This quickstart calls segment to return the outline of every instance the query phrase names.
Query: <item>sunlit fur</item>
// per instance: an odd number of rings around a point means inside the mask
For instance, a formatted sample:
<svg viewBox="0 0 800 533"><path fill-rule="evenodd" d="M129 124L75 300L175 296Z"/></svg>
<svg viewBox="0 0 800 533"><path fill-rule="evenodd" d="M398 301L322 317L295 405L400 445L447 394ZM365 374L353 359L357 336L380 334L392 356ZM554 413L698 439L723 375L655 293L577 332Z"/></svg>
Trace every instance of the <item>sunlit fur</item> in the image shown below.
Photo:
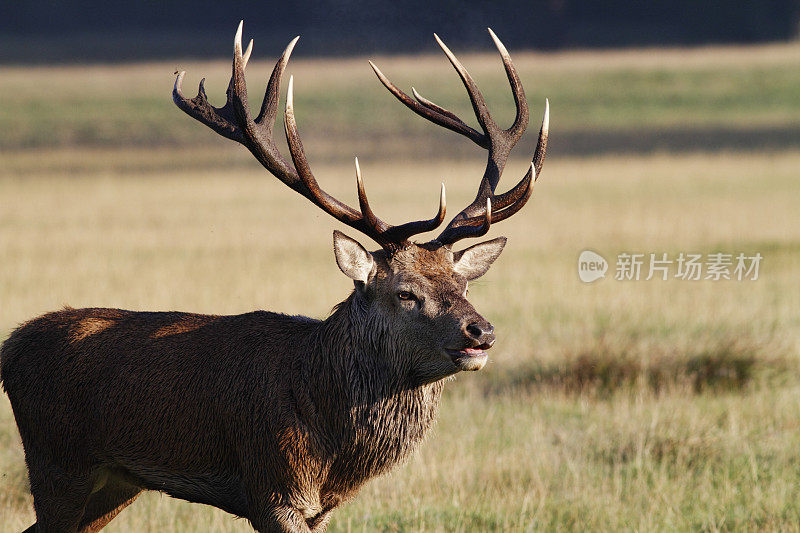
<svg viewBox="0 0 800 533"><path fill-rule="evenodd" d="M135 312L112 309L66 309L36 318L17 329L3 345L0 354L0 377L11 401L24 446L38 522L30 531L97 531L144 489L158 490L186 500L209 504L250 520L258 531L324 531L331 511L369 479L403 460L421 441L435 419L444 378L462 369L444 350L476 345L480 340L467 338L464 325L484 320L465 299L466 279L454 272L452 251L438 245L409 245L391 254L374 252L374 273L366 283L357 282L354 290L324 321L260 311L234 316L216 316L169 312ZM415 302L398 299L398 290L414 292Z"/></svg>

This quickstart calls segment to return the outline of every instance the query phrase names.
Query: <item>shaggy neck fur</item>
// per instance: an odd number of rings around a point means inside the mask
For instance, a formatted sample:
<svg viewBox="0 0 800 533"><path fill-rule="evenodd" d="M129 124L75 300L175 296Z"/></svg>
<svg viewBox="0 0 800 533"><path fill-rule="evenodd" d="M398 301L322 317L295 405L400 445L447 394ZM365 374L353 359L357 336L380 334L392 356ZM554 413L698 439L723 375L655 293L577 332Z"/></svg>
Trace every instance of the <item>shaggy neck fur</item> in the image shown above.
<svg viewBox="0 0 800 533"><path fill-rule="evenodd" d="M322 437L318 445L325 447L326 456L336 458L328 467L328 482L347 494L367 479L383 472L407 457L420 443L435 419L444 380L421 386L415 385L412 363L416 358L392 334L390 325L370 311L370 301L355 290L348 298L336 307L330 317L321 323L310 341L322 349L308 351L317 358L294 374L303 377L307 385L294 387L301 415ZM300 391L308 395L305 399Z"/></svg>

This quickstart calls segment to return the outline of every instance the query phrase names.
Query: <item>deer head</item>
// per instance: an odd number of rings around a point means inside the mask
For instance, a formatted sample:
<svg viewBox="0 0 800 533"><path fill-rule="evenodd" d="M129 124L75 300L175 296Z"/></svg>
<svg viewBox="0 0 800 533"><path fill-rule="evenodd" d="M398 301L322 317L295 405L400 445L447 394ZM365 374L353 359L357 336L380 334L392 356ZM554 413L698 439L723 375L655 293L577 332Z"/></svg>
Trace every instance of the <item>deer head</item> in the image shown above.
<svg viewBox="0 0 800 533"><path fill-rule="evenodd" d="M243 53L240 22L234 42L233 70L224 107L214 108L208 101L202 80L196 97L186 99L180 90L185 72L178 73L172 97L179 108L223 136L243 144L270 173L339 221L372 238L381 248L371 253L355 240L335 230L333 239L335 257L340 270L354 281L356 302L364 312L364 323L391 329L393 337L403 346L416 375L424 382L434 381L462 370L479 370L485 365L488 350L495 341L494 328L467 300L467 283L485 274L506 243L504 236L453 252L455 241L485 235L493 224L514 215L528 201L545 159L550 109L547 100L538 141L528 173L513 187L503 194L494 193L509 155L528 125L529 111L524 91L508 52L490 28L490 34L502 58L516 106L516 118L508 129L499 128L490 115L484 98L467 71L436 34L436 40L459 75L467 91L482 132L473 129L454 114L421 96L413 87L414 100L390 82L372 62L369 63L384 86L409 109L432 122L463 135L488 151L488 161L474 201L455 216L437 238L423 244L410 241L412 236L436 229L444 221L446 209L445 189L442 185L438 209L434 218L392 226L378 218L369 206L357 158L355 175L360 209L356 210L322 191L308 164L296 125L293 103L293 81L290 76L284 115L285 134L291 156L291 164L279 153L273 133L282 76L297 38L291 41L272 71L259 114L253 119L248 103L244 72L252 49L252 40Z"/></svg>

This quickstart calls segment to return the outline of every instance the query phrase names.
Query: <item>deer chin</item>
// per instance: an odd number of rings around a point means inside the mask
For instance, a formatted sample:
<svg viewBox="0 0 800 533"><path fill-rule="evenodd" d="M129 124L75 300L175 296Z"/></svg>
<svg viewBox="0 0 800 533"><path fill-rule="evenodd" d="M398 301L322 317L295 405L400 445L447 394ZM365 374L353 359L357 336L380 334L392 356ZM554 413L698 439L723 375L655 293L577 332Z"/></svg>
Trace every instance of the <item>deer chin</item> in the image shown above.
<svg viewBox="0 0 800 533"><path fill-rule="evenodd" d="M488 346L479 346L479 347L460 349L462 350L445 349L455 366L461 371L477 371L482 369L485 365L488 359L487 351Z"/></svg>

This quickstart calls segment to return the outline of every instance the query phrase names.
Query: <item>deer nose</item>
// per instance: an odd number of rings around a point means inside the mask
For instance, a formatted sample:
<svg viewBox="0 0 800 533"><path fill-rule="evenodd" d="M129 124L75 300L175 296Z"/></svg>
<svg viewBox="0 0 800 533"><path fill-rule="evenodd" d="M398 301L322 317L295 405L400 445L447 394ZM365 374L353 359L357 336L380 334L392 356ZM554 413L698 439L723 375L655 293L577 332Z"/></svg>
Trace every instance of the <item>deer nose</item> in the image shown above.
<svg viewBox="0 0 800 533"><path fill-rule="evenodd" d="M467 325L465 329L467 336L476 341L481 345L486 345L491 346L495 342L494 327L488 322L483 321L481 322L473 322Z"/></svg>

